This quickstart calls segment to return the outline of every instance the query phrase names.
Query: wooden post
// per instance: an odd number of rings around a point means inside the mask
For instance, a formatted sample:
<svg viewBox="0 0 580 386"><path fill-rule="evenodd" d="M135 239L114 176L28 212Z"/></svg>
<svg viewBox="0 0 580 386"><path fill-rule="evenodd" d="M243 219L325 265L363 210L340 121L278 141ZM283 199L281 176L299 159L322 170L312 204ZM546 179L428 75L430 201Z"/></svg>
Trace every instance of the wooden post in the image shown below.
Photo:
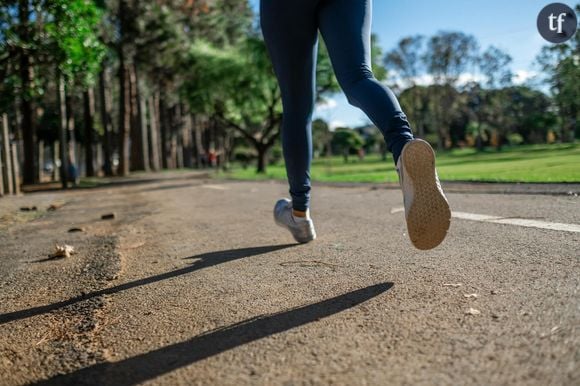
<svg viewBox="0 0 580 386"><path fill-rule="evenodd" d="M10 154L10 142L8 126L8 118L7 114L3 114L2 117L2 147L2 152L4 171L4 184L6 188L6 194L13 194L13 187L12 164L11 166L12 160Z"/></svg>
<svg viewBox="0 0 580 386"><path fill-rule="evenodd" d="M20 177L19 164L17 154L17 145L18 144L14 143L11 145L12 151L12 166L13 186L13 190L14 194L20 194Z"/></svg>
<svg viewBox="0 0 580 386"><path fill-rule="evenodd" d="M2 148L0 148L0 196L3 196L4 194L4 178L2 156Z"/></svg>

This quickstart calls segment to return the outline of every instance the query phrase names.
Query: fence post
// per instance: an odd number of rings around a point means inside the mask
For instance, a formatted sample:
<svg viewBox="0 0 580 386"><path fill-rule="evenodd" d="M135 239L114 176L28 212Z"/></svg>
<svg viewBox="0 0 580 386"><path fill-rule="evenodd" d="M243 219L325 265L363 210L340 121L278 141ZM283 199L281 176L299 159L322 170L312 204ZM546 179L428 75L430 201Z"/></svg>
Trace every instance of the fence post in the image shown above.
<svg viewBox="0 0 580 386"><path fill-rule="evenodd" d="M10 151L10 142L8 126L8 117L5 112L2 116L2 153L4 172L4 179L3 183L5 184L7 194L13 194L13 186L12 169Z"/></svg>

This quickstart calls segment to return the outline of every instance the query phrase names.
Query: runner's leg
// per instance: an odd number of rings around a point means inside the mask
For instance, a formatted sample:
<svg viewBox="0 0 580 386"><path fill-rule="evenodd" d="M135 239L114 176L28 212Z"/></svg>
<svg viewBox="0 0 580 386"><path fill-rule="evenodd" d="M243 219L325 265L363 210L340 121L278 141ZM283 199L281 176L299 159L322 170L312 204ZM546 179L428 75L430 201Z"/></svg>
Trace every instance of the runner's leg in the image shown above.
<svg viewBox="0 0 580 386"><path fill-rule="evenodd" d="M355 106L361 108L382 133L384 137L388 148L393 154L395 164L404 145L413 139L409 123L392 91L377 80L374 76L371 69L371 39L370 35L372 0L330 0L321 2L318 11L318 22L320 30L329 52L336 76L350 103Z"/></svg>
<svg viewBox="0 0 580 386"><path fill-rule="evenodd" d="M315 72L317 47L316 0L293 0L289 1L271 0L261 0L261 24L264 37L280 87L283 106L282 145L293 208L298 211L307 211L310 199L310 167L312 155L311 121L315 100Z"/></svg>

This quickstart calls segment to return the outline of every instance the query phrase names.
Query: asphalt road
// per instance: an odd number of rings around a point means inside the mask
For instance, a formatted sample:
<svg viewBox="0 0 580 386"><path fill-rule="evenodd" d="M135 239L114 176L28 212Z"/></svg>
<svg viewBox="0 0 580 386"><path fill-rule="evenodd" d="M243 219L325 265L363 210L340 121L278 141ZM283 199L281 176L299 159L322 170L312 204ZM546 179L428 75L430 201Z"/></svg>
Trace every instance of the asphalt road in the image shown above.
<svg viewBox="0 0 580 386"><path fill-rule="evenodd" d="M284 184L219 181L185 177L63 193L37 193L0 201L0 384L131 385L143 383L165 385L382 385L391 384L508 385L578 385L580 379L580 197L566 196L451 193L449 199L455 215L445 243L430 252L415 251L406 236L401 192L366 186L337 187L317 186L314 191L312 213L319 239L307 245L296 245L289 233L273 224L272 207L277 198L287 195ZM76 254L64 259L46 259L56 242L75 246ZM39 214L18 212L20 207L36 205ZM65 205L51 212L42 211L54 202ZM101 220L101 214L115 212L115 220ZM546 229L556 222L562 230ZM69 233L71 227L83 228L81 232ZM478 215L494 216L494 223Z"/></svg>

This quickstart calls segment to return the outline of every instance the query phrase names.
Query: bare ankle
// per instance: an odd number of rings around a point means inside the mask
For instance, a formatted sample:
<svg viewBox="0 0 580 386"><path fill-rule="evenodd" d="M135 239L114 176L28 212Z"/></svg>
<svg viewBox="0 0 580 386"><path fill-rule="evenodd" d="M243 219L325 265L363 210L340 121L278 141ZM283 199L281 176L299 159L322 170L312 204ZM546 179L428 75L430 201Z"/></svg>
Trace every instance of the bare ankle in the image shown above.
<svg viewBox="0 0 580 386"><path fill-rule="evenodd" d="M306 216L306 211L300 211L293 209L293 215L296 217L300 217L305 218Z"/></svg>

